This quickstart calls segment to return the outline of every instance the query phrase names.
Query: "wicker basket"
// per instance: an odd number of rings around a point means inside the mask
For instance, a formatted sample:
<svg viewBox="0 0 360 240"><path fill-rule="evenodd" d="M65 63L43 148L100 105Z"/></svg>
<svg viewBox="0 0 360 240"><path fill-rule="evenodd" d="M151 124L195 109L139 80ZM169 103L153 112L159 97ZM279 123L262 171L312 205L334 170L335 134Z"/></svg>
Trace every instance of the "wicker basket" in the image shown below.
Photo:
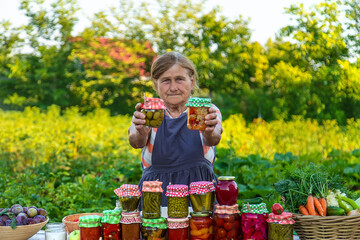
<svg viewBox="0 0 360 240"><path fill-rule="evenodd" d="M49 218L47 218L45 222L43 222L36 224L32 224L28 225L18 226L14 229L13 229L9 226L0 226L0 239L3 240L22 240L30 238L34 235L46 225L49 220Z"/></svg>
<svg viewBox="0 0 360 240"><path fill-rule="evenodd" d="M320 240L324 239L329 240L340 240L344 239L349 240L360 240L360 215L346 216L328 216L324 217L318 216L307 216L298 214L294 214L293 217L295 221L294 228L295 231L299 236L301 240L308 240L313 239Z"/></svg>
<svg viewBox="0 0 360 240"><path fill-rule="evenodd" d="M102 216L102 213L79 213L77 214L69 215L63 218L62 221L64 224L67 232L69 235L72 231L76 230L79 230L79 221L78 221L81 216L90 215L97 215Z"/></svg>

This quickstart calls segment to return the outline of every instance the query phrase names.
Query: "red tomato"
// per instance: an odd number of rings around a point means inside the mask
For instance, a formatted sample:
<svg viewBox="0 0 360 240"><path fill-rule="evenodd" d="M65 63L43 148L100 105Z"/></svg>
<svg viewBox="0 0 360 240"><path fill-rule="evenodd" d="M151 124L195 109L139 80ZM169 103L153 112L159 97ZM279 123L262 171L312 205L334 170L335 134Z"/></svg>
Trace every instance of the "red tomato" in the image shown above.
<svg viewBox="0 0 360 240"><path fill-rule="evenodd" d="M228 231L226 235L228 238L233 238L237 237L236 234L236 230L230 230L232 231Z"/></svg>
<svg viewBox="0 0 360 240"><path fill-rule="evenodd" d="M233 227L233 223L229 222L225 222L224 225L224 229L227 229L225 230L230 231Z"/></svg>
<svg viewBox="0 0 360 240"><path fill-rule="evenodd" d="M217 231L217 235L219 238L226 237L226 233L227 234L225 230L223 228L219 228Z"/></svg>
<svg viewBox="0 0 360 240"><path fill-rule="evenodd" d="M220 218L217 218L215 221L215 222L218 227L222 227L224 224L224 220Z"/></svg>
<svg viewBox="0 0 360 240"><path fill-rule="evenodd" d="M235 216L233 215L225 215L224 218L225 221L228 222L233 222L235 220Z"/></svg>

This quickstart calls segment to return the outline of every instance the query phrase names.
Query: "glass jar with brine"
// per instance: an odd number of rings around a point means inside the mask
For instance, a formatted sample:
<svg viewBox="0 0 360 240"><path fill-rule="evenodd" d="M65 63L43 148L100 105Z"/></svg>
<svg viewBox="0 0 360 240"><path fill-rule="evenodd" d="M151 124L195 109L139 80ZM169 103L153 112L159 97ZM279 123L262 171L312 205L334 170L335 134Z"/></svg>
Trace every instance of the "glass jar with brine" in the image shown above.
<svg viewBox="0 0 360 240"><path fill-rule="evenodd" d="M168 239L171 240L188 240L189 238L189 218L187 217L185 218L167 218L168 235Z"/></svg>
<svg viewBox="0 0 360 240"><path fill-rule="evenodd" d="M115 189L114 192L119 196L119 200L121 204L122 211L127 212L133 212L138 211L139 204L140 202L141 192L139 189L138 185L128 184L124 184L120 186L120 188Z"/></svg>
<svg viewBox="0 0 360 240"><path fill-rule="evenodd" d="M163 190L161 186L163 182L159 181L144 181L143 184L142 190L143 194L142 215L144 218L151 219L160 218L161 216L161 206L162 194Z"/></svg>
<svg viewBox="0 0 360 240"><path fill-rule="evenodd" d="M187 123L187 127L191 130L206 130L205 117L208 113L208 110L211 105L211 99L209 98L200 98L194 97L196 98L189 98L187 103L186 105L188 108L187 117L188 115Z"/></svg>
<svg viewBox="0 0 360 240"><path fill-rule="evenodd" d="M144 217L141 229L142 239L145 240L165 240L166 238L167 230L167 226L165 218L162 217L155 219L145 219Z"/></svg>
<svg viewBox="0 0 360 240"><path fill-rule="evenodd" d="M184 218L188 216L188 207L189 203L188 198L189 193L188 192L188 186L186 185L175 184L173 185L168 185L166 194L167 198L168 206L168 217L171 218Z"/></svg>
<svg viewBox="0 0 360 240"><path fill-rule="evenodd" d="M215 188L212 182L210 181L200 181L198 182L192 182L190 185L190 199L193 210L196 213L207 212L211 213L213 211L215 200Z"/></svg>
<svg viewBox="0 0 360 240"><path fill-rule="evenodd" d="M268 224L268 239L271 240L292 240L293 238L293 225L295 222L292 218L292 213L288 212L284 212L280 215L272 213L268 214L268 219L266 220Z"/></svg>
<svg viewBox="0 0 360 240"><path fill-rule="evenodd" d="M163 120L164 116L164 112L166 108L164 104L162 99L158 98L145 98L143 103L141 105L141 111L145 116L145 122L146 120L145 126L153 127L154 128L158 128L161 124Z"/></svg>

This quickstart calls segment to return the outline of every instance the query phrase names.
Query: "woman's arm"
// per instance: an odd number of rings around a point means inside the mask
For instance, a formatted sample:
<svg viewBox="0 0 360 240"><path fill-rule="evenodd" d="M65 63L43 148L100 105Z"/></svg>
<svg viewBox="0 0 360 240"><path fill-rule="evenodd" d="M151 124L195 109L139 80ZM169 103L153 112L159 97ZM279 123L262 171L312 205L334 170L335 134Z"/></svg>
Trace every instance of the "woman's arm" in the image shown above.
<svg viewBox="0 0 360 240"><path fill-rule="evenodd" d="M203 134L204 144L208 146L214 146L218 144L220 142L223 129L222 128L221 119L218 118L218 114L216 113L216 109L212 107L209 108L209 113L207 114L205 118L206 128L203 132Z"/></svg>
<svg viewBox="0 0 360 240"><path fill-rule="evenodd" d="M151 128L144 125L146 121L145 120L145 116L144 114L140 112L141 106L140 102L135 107L136 111L134 112L132 120L132 124L129 128L128 132L129 136L129 141L130 145L134 148L141 148L145 146L148 140L149 136L151 132Z"/></svg>

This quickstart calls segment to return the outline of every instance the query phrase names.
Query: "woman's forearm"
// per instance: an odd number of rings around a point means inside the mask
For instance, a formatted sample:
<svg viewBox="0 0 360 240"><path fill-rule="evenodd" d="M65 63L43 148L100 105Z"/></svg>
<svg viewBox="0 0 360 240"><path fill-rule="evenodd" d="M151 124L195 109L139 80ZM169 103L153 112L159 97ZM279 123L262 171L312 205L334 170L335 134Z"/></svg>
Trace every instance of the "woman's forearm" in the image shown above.
<svg viewBox="0 0 360 240"><path fill-rule="evenodd" d="M128 131L129 133L129 141L130 145L134 148L141 148L145 146L148 140L149 134L149 133L138 131L134 125L130 126Z"/></svg>
<svg viewBox="0 0 360 240"><path fill-rule="evenodd" d="M203 134L204 144L208 146L213 146L217 145L220 141L221 139L221 135L223 130L222 129L222 124L220 123L218 123L215 127L213 131L211 132L203 132Z"/></svg>

